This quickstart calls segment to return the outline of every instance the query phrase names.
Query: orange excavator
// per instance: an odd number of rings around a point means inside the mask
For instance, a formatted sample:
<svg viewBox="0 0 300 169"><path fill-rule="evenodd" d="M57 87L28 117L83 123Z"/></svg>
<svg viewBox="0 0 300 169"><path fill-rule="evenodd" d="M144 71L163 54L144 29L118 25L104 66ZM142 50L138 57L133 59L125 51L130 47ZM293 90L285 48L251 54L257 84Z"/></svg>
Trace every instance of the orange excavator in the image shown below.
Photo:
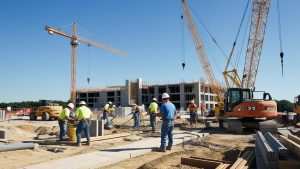
<svg viewBox="0 0 300 169"><path fill-rule="evenodd" d="M200 61L208 81L211 85L212 89L216 96L218 103L215 110L215 115L218 119L221 127L224 126L230 131L239 133L243 131L243 127L249 128L251 127L258 128L263 131L269 131L273 132L277 131L277 126L275 121L268 119L277 118L277 106L275 101L273 101L270 94L262 91L255 91L255 82L262 49L267 22L270 4L270 0L252 0L252 10L250 28L246 55L242 80L238 75L236 67L232 70L228 71L228 69L236 43L234 43L223 74L224 75L227 88L225 94L222 93L222 88L217 83L202 42L196 27L195 23L194 23L188 6L186 0L181 0L186 20ZM260 99L255 99L254 97L258 92L262 92L264 96Z"/></svg>

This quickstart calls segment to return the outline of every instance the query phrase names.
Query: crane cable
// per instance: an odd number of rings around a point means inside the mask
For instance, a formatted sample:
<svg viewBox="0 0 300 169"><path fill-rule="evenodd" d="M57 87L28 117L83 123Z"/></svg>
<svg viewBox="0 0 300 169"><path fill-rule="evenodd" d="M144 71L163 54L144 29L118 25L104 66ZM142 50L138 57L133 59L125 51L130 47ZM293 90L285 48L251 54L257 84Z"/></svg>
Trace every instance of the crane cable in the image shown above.
<svg viewBox="0 0 300 169"><path fill-rule="evenodd" d="M227 57L224 51L218 43L217 41L205 25L204 22L202 22L200 18L194 10L190 7L190 8L192 12L196 17L205 30L209 35L212 40L216 45L221 52L225 58L226 60L227 58ZM214 57L210 57L211 60L212 58L213 62L211 63L215 63L215 67L219 70L220 73L222 73L222 71L220 67L217 63L219 63L215 61Z"/></svg>
<svg viewBox="0 0 300 169"><path fill-rule="evenodd" d="M184 71L185 65L185 46L184 31L184 23L183 14L183 10L182 8L181 19L181 37L182 45L181 43L182 53L182 57L181 55L182 59L182 67Z"/></svg>
<svg viewBox="0 0 300 169"><path fill-rule="evenodd" d="M87 60L88 58L87 65L87 82L89 85L90 81L90 49L91 51L90 46L88 43L88 56Z"/></svg>
<svg viewBox="0 0 300 169"><path fill-rule="evenodd" d="M246 38L247 31L249 27L251 15L251 12L249 12L249 15L245 31L244 33L242 42L241 47L237 54L237 56L234 67L237 71L238 67L240 64L239 65L240 60L244 45L244 42Z"/></svg>
<svg viewBox="0 0 300 169"><path fill-rule="evenodd" d="M235 47L236 43L237 40L241 30L242 25L243 25L247 10L248 10L248 5L249 7L250 0L248 0L245 8L243 14L242 19L239 26L235 39L234 43L233 44L233 48ZM238 54L238 58L237 56L235 63L234 68L237 69L237 67L239 64L238 65L240 58L241 54L241 50L240 49L240 54ZM250 18L249 16L246 29L244 35L242 42L242 44L241 48L242 48L244 43L245 37L249 23ZM251 11L250 14L251 16Z"/></svg>
<svg viewBox="0 0 300 169"><path fill-rule="evenodd" d="M196 17L199 22L203 27L208 34L212 40L216 45L220 51L223 55L226 60L228 59L228 58L222 47L221 47L216 39L208 29L205 25L204 23L193 9L191 6L190 8L192 12Z"/></svg>
<svg viewBox="0 0 300 169"><path fill-rule="evenodd" d="M277 7L278 23L279 36L280 46L280 54L281 62L282 74L282 78L283 76L283 60L284 54L282 48L282 39L281 26L280 13L280 9L279 0L277 0Z"/></svg>

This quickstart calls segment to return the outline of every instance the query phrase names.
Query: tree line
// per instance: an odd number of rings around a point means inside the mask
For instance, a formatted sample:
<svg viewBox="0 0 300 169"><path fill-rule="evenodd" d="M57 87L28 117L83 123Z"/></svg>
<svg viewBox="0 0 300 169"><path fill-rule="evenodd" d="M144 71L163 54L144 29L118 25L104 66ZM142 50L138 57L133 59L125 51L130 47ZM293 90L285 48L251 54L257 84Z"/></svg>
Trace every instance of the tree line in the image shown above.
<svg viewBox="0 0 300 169"><path fill-rule="evenodd" d="M15 102L3 103L5 102L0 103L0 108L5 108L9 107L14 108L29 108L38 107L42 105L43 104L39 101L24 101L20 102ZM50 100L52 103L59 104L60 106L67 107L65 106L69 103L68 102L57 100Z"/></svg>

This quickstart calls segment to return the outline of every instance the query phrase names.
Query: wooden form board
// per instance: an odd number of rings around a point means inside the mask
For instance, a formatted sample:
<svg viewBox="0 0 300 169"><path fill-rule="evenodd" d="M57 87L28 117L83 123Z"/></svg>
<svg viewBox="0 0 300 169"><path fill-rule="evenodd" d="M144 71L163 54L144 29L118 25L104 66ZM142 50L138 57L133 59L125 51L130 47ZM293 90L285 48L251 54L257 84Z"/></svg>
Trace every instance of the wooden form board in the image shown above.
<svg viewBox="0 0 300 169"><path fill-rule="evenodd" d="M288 148L290 152L293 152L299 159L300 157L300 145L284 136L280 135L280 141L284 146Z"/></svg>
<svg viewBox="0 0 300 169"><path fill-rule="evenodd" d="M220 164L224 164L222 162L212 161L208 159L204 159L188 157L182 157L181 160L181 164L191 166L207 169L213 169L217 168Z"/></svg>
<svg viewBox="0 0 300 169"><path fill-rule="evenodd" d="M300 145L300 138L296 136L288 134L288 139L289 139Z"/></svg>

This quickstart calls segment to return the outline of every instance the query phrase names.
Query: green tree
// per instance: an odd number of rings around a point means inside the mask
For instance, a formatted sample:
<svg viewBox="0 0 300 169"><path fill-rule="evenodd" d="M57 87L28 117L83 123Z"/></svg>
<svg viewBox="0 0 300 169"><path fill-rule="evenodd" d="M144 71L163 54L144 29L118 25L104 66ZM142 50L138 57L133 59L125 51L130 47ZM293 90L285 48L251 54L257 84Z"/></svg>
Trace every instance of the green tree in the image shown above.
<svg viewBox="0 0 300 169"><path fill-rule="evenodd" d="M277 111L280 112L285 112L283 111L291 112L293 111L293 107L294 107L293 103L287 100L279 100L281 101L276 100L277 106Z"/></svg>

